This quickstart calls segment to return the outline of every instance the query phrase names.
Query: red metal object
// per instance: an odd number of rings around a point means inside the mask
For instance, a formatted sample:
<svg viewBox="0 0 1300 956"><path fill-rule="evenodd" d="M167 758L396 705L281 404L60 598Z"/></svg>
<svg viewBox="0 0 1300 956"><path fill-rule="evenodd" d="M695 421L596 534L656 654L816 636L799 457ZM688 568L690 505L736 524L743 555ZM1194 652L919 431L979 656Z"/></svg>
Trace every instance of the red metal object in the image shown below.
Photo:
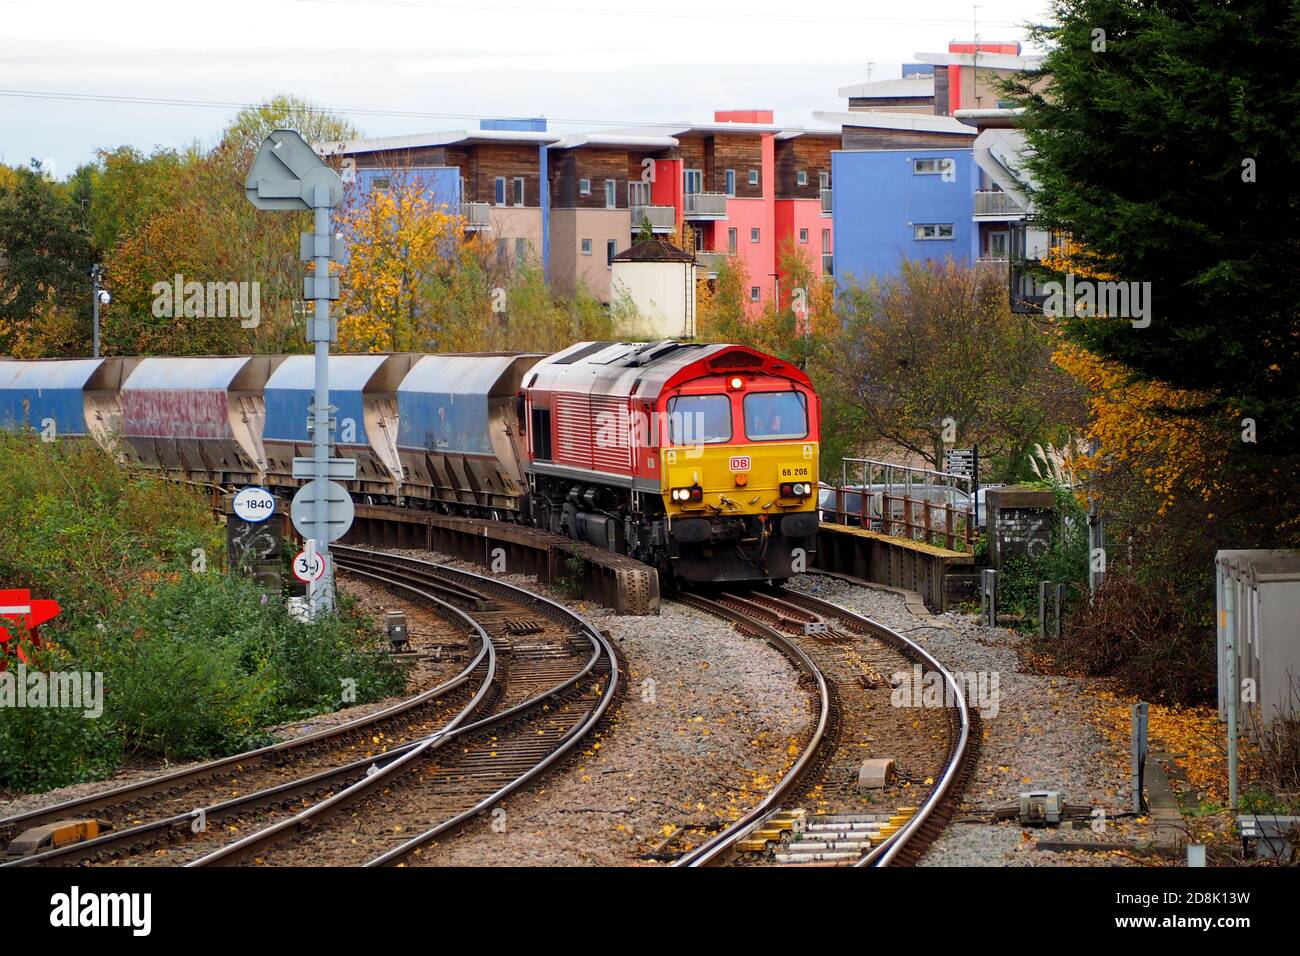
<svg viewBox="0 0 1300 956"><path fill-rule="evenodd" d="M28 589L0 590L0 617L23 622L27 633L38 643L37 628L57 616L62 610L55 600L45 599L32 599ZM14 637L4 626L0 624L0 646L5 644ZM21 661L27 662L21 648L17 648L17 655Z"/></svg>

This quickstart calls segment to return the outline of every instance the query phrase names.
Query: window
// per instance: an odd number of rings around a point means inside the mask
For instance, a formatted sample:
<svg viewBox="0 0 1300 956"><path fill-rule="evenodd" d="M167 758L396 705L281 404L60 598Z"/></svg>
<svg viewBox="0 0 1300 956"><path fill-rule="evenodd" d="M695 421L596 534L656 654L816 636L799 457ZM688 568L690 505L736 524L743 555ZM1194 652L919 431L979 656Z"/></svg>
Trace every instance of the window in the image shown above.
<svg viewBox="0 0 1300 956"><path fill-rule="evenodd" d="M371 182L371 191L385 191L389 189L391 185L390 177L384 176L373 178Z"/></svg>
<svg viewBox="0 0 1300 956"><path fill-rule="evenodd" d="M996 259L1004 259L1008 257L1008 234L1004 231L992 232L988 234L988 257Z"/></svg>
<svg viewBox="0 0 1300 956"><path fill-rule="evenodd" d="M949 169L952 162L950 158L927 158L913 160L913 175L938 175Z"/></svg>
<svg viewBox="0 0 1300 956"><path fill-rule="evenodd" d="M831 229L821 229L821 242L823 254L831 252Z"/></svg>
<svg viewBox="0 0 1300 956"><path fill-rule="evenodd" d="M683 172L684 178L684 191L688 194L698 193L702 191L702 172L697 169L688 169Z"/></svg>
<svg viewBox="0 0 1300 956"><path fill-rule="evenodd" d="M579 194L586 196L591 194L591 183L590 179L579 179Z"/></svg>
<svg viewBox="0 0 1300 956"><path fill-rule="evenodd" d="M799 242L805 244L809 242L809 229L805 228L801 228L799 232Z"/></svg>
<svg viewBox="0 0 1300 956"><path fill-rule="evenodd" d="M725 395L704 395L700 396L676 396L668 401L669 431L669 442L676 446L729 442L732 436L732 414L730 398Z"/></svg>
<svg viewBox="0 0 1300 956"><path fill-rule="evenodd" d="M581 239L581 251L583 256L588 256L592 255L592 239Z"/></svg>
<svg viewBox="0 0 1300 956"><path fill-rule="evenodd" d="M750 293L751 302L757 302L761 301L761 288L756 286L751 288Z"/></svg>
<svg viewBox="0 0 1300 956"><path fill-rule="evenodd" d="M628 181L628 202L629 206L643 206L651 204L651 184L643 181Z"/></svg>
<svg viewBox="0 0 1300 956"><path fill-rule="evenodd" d="M796 176L796 184L799 186L806 186L808 182L808 175L806 170L798 170Z"/></svg>
<svg viewBox="0 0 1300 956"><path fill-rule="evenodd" d="M503 238L497 240L497 260L503 263L506 261L508 254L508 240Z"/></svg>
<svg viewBox="0 0 1300 956"><path fill-rule="evenodd" d="M914 224L914 239L919 240L950 240L954 238L954 226L950 223L945 224Z"/></svg>
<svg viewBox="0 0 1300 956"><path fill-rule="evenodd" d="M607 240L607 267L611 267L615 256L617 253L617 240Z"/></svg>
<svg viewBox="0 0 1300 956"><path fill-rule="evenodd" d="M518 264L523 264L526 258L528 249L528 243L526 239L518 237L515 241L515 259Z"/></svg>
<svg viewBox="0 0 1300 956"><path fill-rule="evenodd" d="M751 235L751 243L760 243L760 228L754 227L750 229Z"/></svg>
<svg viewBox="0 0 1300 956"><path fill-rule="evenodd" d="M750 169L748 172L748 183L750 186L757 187L760 181L760 172L756 169Z"/></svg>
<svg viewBox="0 0 1300 956"><path fill-rule="evenodd" d="M734 255L738 252L738 228L728 228L728 253Z"/></svg>
<svg viewBox="0 0 1300 956"><path fill-rule="evenodd" d="M808 421L806 396L795 391L749 393L744 397L743 406L746 437L751 440L793 440L805 438L808 434Z"/></svg>
<svg viewBox="0 0 1300 956"><path fill-rule="evenodd" d="M506 203L506 179L503 177L496 177L494 184L494 204L498 206L504 206Z"/></svg>
<svg viewBox="0 0 1300 956"><path fill-rule="evenodd" d="M830 189L830 173L827 171L821 171L819 174L819 188L824 189Z"/></svg>
<svg viewBox="0 0 1300 956"><path fill-rule="evenodd" d="M734 169L727 169L725 172L725 193L729 196L735 196L736 186L736 178Z"/></svg>
<svg viewBox="0 0 1300 956"><path fill-rule="evenodd" d="M612 209L617 207L617 199L616 180L608 179L605 182L605 208Z"/></svg>
<svg viewBox="0 0 1300 956"><path fill-rule="evenodd" d="M552 459L551 434L551 411L547 409L540 409L533 407L531 415L531 436L534 458L541 460L548 460Z"/></svg>
<svg viewBox="0 0 1300 956"><path fill-rule="evenodd" d="M524 185L525 181L523 177L516 177L513 182L514 206L525 206L525 196Z"/></svg>

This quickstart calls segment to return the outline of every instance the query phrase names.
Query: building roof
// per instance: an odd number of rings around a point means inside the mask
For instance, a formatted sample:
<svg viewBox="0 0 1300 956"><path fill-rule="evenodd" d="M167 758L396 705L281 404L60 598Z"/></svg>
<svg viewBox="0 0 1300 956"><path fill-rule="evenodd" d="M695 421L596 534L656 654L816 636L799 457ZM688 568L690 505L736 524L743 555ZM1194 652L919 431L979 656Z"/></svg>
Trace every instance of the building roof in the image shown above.
<svg viewBox="0 0 1300 956"><path fill-rule="evenodd" d="M905 131L943 133L974 137L976 130L952 117L928 114L876 111L862 111L818 111L813 115L819 120L838 124L842 127L901 130Z"/></svg>
<svg viewBox="0 0 1300 956"><path fill-rule="evenodd" d="M636 242L629 248L615 255L612 261L621 262L686 262L691 263L695 261L693 256L661 239L655 238Z"/></svg>
<svg viewBox="0 0 1300 956"><path fill-rule="evenodd" d="M962 66L977 66L991 69L1012 70L1030 70L1037 69L1045 57L1036 55L1023 55L1019 56L1008 54L981 52L977 55L967 52L943 52L941 53L918 53L914 55L918 62L939 65Z"/></svg>
<svg viewBox="0 0 1300 956"><path fill-rule="evenodd" d="M564 149L581 147L598 148L604 147L615 148L664 149L678 146L680 141L671 136L636 133L586 133L568 134L550 146L555 149Z"/></svg>
<svg viewBox="0 0 1300 956"><path fill-rule="evenodd" d="M934 80L932 76L925 77L893 79L869 82L842 87L838 91L838 96L848 98L869 98L930 97L934 95Z"/></svg>
<svg viewBox="0 0 1300 956"><path fill-rule="evenodd" d="M454 130L321 143L317 145L317 151L329 155L348 155L361 153L446 146L494 143L517 143L544 145L552 144L563 138L560 133L507 130Z"/></svg>

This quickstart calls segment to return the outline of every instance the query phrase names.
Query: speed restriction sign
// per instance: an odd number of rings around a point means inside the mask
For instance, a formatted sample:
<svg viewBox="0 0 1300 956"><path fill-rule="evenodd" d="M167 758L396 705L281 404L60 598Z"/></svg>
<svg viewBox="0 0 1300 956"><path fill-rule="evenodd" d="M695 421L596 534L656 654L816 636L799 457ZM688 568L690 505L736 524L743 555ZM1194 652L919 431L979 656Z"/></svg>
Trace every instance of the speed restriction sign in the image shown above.
<svg viewBox="0 0 1300 956"><path fill-rule="evenodd" d="M296 555L292 565L293 573L298 580L308 583L322 579L325 568L325 559L318 553L304 550Z"/></svg>

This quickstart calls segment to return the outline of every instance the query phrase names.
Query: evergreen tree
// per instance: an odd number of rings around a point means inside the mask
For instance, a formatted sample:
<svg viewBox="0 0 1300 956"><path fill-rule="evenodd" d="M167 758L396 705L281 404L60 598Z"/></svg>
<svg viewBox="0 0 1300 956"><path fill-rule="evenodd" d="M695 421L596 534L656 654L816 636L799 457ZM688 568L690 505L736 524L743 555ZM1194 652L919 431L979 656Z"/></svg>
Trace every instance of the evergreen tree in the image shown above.
<svg viewBox="0 0 1300 956"><path fill-rule="evenodd" d="M1151 282L1150 327L1140 328L1123 318L1067 318L1068 334L1095 354L1117 361L1143 380L1158 380L1211 395L1205 414L1257 419L1259 451L1286 452L1300 436L1300 190L1300 90L1295 67L1300 58L1300 3L1295 0L1053 0L1054 24L1035 28L1036 39L1051 48L1037 76L1023 77L1014 92L1025 108L1024 127L1031 147L1036 210L1047 226L1068 232L1079 249L1075 270L1124 282Z"/></svg>

